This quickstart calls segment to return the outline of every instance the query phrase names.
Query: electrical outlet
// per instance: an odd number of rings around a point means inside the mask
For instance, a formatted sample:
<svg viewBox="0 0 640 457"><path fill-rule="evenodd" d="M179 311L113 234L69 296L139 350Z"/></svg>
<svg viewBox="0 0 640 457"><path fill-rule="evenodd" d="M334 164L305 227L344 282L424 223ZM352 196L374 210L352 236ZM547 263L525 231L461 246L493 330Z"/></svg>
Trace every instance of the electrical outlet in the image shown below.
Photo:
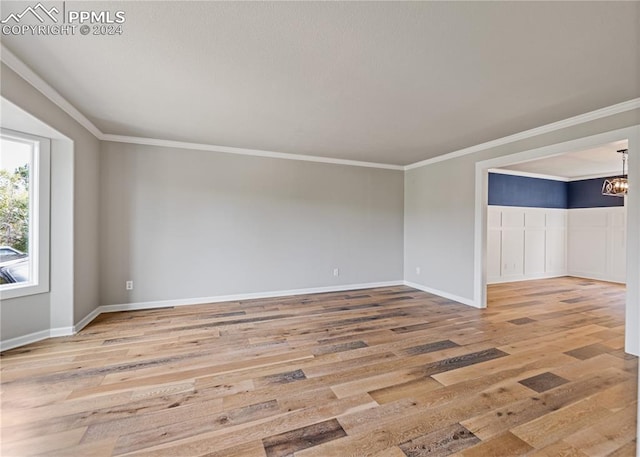
<svg viewBox="0 0 640 457"><path fill-rule="evenodd" d="M421 268L420 267L416 267L416 275L420 275L421 272Z"/></svg>
<svg viewBox="0 0 640 457"><path fill-rule="evenodd" d="M125 286L126 290L133 290L133 281L131 280L127 280Z"/></svg>
<svg viewBox="0 0 640 457"><path fill-rule="evenodd" d="M334 277L338 277L339 275L339 268L334 268L333 271L333 275Z"/></svg>

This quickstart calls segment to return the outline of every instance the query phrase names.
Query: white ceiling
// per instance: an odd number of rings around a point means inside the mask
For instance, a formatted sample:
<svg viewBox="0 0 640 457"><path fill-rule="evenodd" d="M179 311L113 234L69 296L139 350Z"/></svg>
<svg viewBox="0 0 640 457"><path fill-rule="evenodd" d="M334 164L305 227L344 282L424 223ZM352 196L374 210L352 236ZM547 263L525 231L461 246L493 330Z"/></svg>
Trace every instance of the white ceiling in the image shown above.
<svg viewBox="0 0 640 457"><path fill-rule="evenodd" d="M622 156L616 151L628 148L628 141L624 140L585 150L568 152L563 154L547 158L534 160L526 162L503 167L500 169L552 176L571 179L617 175L622 174Z"/></svg>
<svg viewBox="0 0 640 457"><path fill-rule="evenodd" d="M3 43L105 133L146 137L336 158L404 165L502 137L640 96L640 2L148 2L66 2L67 8L126 12L122 36L2 36ZM2 16L23 10L26 3L2 1Z"/></svg>

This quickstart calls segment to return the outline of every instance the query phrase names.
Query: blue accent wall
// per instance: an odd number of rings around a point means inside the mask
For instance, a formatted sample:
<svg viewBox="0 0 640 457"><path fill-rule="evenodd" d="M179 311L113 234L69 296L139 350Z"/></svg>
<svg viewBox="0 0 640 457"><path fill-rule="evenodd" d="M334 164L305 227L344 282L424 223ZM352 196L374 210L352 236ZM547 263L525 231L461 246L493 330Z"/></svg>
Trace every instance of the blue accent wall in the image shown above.
<svg viewBox="0 0 640 457"><path fill-rule="evenodd" d="M624 198L611 196L605 196L601 194L603 183L606 178L595 178L568 182L568 209L579 208L607 207L624 206Z"/></svg>
<svg viewBox="0 0 640 457"><path fill-rule="evenodd" d="M624 206L624 199L620 197L604 196L601 193L603 183L606 178L597 178L567 182L544 179L493 173L489 173L488 186L488 205L528 207L572 209L579 208L609 207Z"/></svg>
<svg viewBox="0 0 640 457"><path fill-rule="evenodd" d="M535 178L494 173L489 173L488 188L488 205L552 208L559 208L566 209L568 206L567 182Z"/></svg>

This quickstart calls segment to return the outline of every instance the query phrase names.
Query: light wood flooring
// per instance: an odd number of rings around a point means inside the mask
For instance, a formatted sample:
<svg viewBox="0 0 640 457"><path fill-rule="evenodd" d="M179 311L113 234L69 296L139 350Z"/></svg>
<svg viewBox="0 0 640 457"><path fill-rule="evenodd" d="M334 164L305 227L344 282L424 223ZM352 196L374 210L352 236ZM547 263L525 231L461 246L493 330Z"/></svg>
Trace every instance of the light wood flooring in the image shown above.
<svg viewBox="0 0 640 457"><path fill-rule="evenodd" d="M636 443L637 359L624 353L624 287L575 277L489 286L490 308L479 310L403 286L344 292L105 314L75 336L51 339L1 354L1 456L225 456L374 457L463 456L634 456Z"/></svg>

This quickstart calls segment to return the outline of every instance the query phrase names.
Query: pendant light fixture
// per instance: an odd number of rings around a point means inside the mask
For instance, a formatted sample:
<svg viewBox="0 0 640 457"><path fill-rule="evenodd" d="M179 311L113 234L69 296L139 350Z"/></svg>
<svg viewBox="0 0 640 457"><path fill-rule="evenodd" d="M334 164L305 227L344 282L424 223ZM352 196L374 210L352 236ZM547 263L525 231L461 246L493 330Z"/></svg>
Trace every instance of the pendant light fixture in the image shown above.
<svg viewBox="0 0 640 457"><path fill-rule="evenodd" d="M622 160L623 164L622 171L622 176L605 180L603 184L602 191L602 195L611 196L624 197L628 192L628 181L626 171L626 161L627 157L628 149L624 149L616 151L622 154Z"/></svg>

